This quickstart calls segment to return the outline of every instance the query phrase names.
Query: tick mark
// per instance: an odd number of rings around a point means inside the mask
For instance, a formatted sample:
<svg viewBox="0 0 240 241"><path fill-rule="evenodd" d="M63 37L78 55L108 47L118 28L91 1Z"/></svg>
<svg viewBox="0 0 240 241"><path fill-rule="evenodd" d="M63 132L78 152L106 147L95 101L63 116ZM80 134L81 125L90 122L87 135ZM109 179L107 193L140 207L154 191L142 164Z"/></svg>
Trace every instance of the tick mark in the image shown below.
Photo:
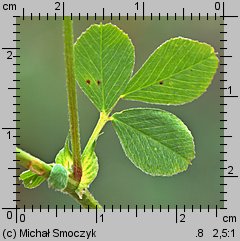
<svg viewBox="0 0 240 241"><path fill-rule="evenodd" d="M86 80L86 82L89 86L91 83L91 81L90 80Z"/></svg>
<svg viewBox="0 0 240 241"><path fill-rule="evenodd" d="M163 85L163 80L162 80L158 83L161 85Z"/></svg>
<svg viewBox="0 0 240 241"><path fill-rule="evenodd" d="M99 80L97 80L97 85L100 85L101 83L101 81Z"/></svg>

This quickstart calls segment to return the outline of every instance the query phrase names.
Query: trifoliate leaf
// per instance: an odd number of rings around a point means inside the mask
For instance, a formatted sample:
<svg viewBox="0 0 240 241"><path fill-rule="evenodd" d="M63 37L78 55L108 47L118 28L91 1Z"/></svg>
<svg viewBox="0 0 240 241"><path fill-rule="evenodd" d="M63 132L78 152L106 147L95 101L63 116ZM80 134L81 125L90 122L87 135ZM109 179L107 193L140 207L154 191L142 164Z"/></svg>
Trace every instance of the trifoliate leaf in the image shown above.
<svg viewBox="0 0 240 241"><path fill-rule="evenodd" d="M29 170L22 172L20 175L19 179L23 181L24 187L27 188L32 189L37 187L46 180L45 179L45 178L36 174Z"/></svg>
<svg viewBox="0 0 240 241"><path fill-rule="evenodd" d="M213 48L207 44L180 37L178 38L174 38L167 41L156 50L143 65L130 81L123 95L125 99L162 104L183 104L187 102L190 102L202 95L209 86L218 66L218 58L217 58Z"/></svg>
<svg viewBox="0 0 240 241"><path fill-rule="evenodd" d="M157 109L128 109L130 110L123 111L119 113L115 113L112 117L113 126L117 133L123 148L127 156L133 163L135 165L144 172L154 176L170 176L186 170L190 164L194 157L194 144L192 135L188 129L181 120L171 113Z"/></svg>
<svg viewBox="0 0 240 241"><path fill-rule="evenodd" d="M74 46L75 64L75 73L77 81L81 88L94 104L99 111L105 112L109 112L109 111L117 101L124 90L129 80L132 73L134 62L134 47L126 34L116 26L111 24L99 25L93 24L78 39Z"/></svg>

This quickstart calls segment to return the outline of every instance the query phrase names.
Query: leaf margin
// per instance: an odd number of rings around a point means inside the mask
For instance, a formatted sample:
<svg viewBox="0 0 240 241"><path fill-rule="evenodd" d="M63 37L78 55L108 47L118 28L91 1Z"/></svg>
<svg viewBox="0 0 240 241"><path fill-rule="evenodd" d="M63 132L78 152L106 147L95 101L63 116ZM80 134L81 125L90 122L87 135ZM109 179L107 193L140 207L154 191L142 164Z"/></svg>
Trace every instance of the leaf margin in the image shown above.
<svg viewBox="0 0 240 241"><path fill-rule="evenodd" d="M20 180L21 180L25 188L29 189L33 189L41 185L46 179L43 177L38 175L30 170L25 170L27 171L24 171L20 174L19 179ZM36 183L34 185L34 182L38 182Z"/></svg>
<svg viewBox="0 0 240 241"><path fill-rule="evenodd" d="M164 105L174 105L172 106L178 105L182 105L188 103L190 103L201 97L207 90L211 84L213 79L216 74L217 70L219 66L219 59L217 56L217 51L216 53L214 47L209 44L205 42L201 42L197 40L195 40L188 38L179 36L177 37L171 38L165 41L156 48L148 57L142 65L131 78L124 92L121 96L122 99L130 101L137 101L145 103L155 104ZM173 40L185 40L189 41L210 47L211 51L211 53L208 58L211 57L215 57L216 62L215 71L215 72L210 79L209 77L209 82L205 89L202 91L200 95L196 96L190 100L184 101L180 103L161 103L163 102L157 100L155 101L148 101L139 99L135 99L127 96L130 95L130 94L152 86L160 81L161 80L158 80L153 83L148 85L132 91L128 91L129 86L133 78L135 78L150 59L162 46ZM182 72L186 71L187 70L183 70L178 73L171 76L173 76L177 75ZM171 77L169 75L168 78L164 78L163 80L168 79ZM200 63L195 64L196 65Z"/></svg>
<svg viewBox="0 0 240 241"><path fill-rule="evenodd" d="M123 110L115 113L112 115L110 120L111 120L113 127L118 137L118 139L120 143L126 157L130 160L132 164L144 173L153 176L163 177L167 176L168 177L173 176L186 171L192 164L192 162L195 158L196 156L196 148L194 140L194 136L192 134L190 130L181 119L172 113L165 110L160 109L156 108L150 108L141 107L137 108L132 108ZM123 113L127 111L136 110L147 110L145 109L150 110L161 111L169 114L175 118L179 121L180 121L181 125L186 129L192 140L193 150L192 156L190 161L189 161L187 166L186 169L184 169L178 172L174 173L170 175L166 174L153 174L144 170L135 164L135 162L131 159L127 153L127 151L125 150L123 142L119 135L114 126L114 122L113 122L115 114L119 114Z"/></svg>
<svg viewBox="0 0 240 241"><path fill-rule="evenodd" d="M121 97L127 86L129 82L132 77L134 69L135 63L135 47L132 41L132 40L126 32L125 32L115 24L110 23L112 22L106 23L104 23L104 25L101 21L100 24L94 23L96 24L91 24L85 31L81 32L80 36L78 37L74 43L73 47L74 49L74 70L76 78L77 83L79 87L84 93L86 96L99 112L110 113L114 107L121 98ZM131 72L130 72L124 87L116 100L112 105L111 107L107 109L107 111L98 107L94 102L88 95L84 89L82 87L77 79L77 73L76 75L77 70L75 56L75 49L77 44L81 37L89 31L92 27L97 26L97 27L102 26L108 26L108 25L113 27L121 32L125 38L129 41L131 48L132 46L133 53L132 51L133 56L132 56L133 58L131 70Z"/></svg>

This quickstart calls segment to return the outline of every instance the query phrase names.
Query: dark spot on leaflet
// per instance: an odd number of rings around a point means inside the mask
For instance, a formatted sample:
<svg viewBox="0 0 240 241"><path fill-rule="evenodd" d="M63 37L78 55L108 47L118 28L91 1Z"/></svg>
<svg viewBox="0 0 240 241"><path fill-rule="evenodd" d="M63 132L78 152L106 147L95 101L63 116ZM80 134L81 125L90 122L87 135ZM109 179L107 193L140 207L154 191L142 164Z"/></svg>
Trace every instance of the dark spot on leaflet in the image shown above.
<svg viewBox="0 0 240 241"><path fill-rule="evenodd" d="M97 85L100 85L101 83L101 81L99 80L97 80Z"/></svg>
<svg viewBox="0 0 240 241"><path fill-rule="evenodd" d="M162 80L158 83L161 85L163 85L163 80Z"/></svg>
<svg viewBox="0 0 240 241"><path fill-rule="evenodd" d="M86 80L86 82L89 86L91 83L91 81L90 80Z"/></svg>

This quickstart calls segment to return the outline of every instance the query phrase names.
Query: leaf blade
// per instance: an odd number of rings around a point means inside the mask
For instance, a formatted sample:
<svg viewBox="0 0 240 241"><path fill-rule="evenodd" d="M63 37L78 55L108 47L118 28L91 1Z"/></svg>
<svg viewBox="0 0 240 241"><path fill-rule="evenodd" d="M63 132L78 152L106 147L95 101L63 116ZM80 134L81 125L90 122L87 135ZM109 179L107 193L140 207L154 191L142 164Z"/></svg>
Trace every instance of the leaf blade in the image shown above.
<svg viewBox="0 0 240 241"><path fill-rule="evenodd" d="M25 188L32 189L37 187L46 180L45 179L45 178L36 174L29 170L23 172L20 174L19 181L20 179L23 183Z"/></svg>
<svg viewBox="0 0 240 241"><path fill-rule="evenodd" d="M149 58L129 82L124 94L124 98L130 100L135 100L153 103L164 104L183 104L192 101L200 96L209 86L218 66L218 60L213 48L208 44L180 37L171 39L162 44Z"/></svg>
<svg viewBox="0 0 240 241"><path fill-rule="evenodd" d="M181 120L169 112L157 109L142 109L130 109L113 115L113 121L114 128L117 133L125 153L132 163L144 172L154 176L170 176L186 170L194 157L194 147L193 138L190 132Z"/></svg>
<svg viewBox="0 0 240 241"><path fill-rule="evenodd" d="M83 154L82 161L82 175L81 180L78 187L75 192L79 195L80 198L82 198L82 196L86 189L87 189L97 176L99 168L98 159L96 154L94 150L95 148L95 142L87 152Z"/></svg>
<svg viewBox="0 0 240 241"><path fill-rule="evenodd" d="M63 166L70 172L72 171L73 161L72 153L70 149L70 133L66 138L64 146L58 153L55 158L55 163Z"/></svg>
<svg viewBox="0 0 240 241"><path fill-rule="evenodd" d="M124 90L129 80L132 73L134 61L134 48L131 41L125 33L115 26L111 24L99 25L93 25L84 33L80 37L74 45L75 65L75 72L78 83L83 91L87 95L97 108L100 111L109 112Z"/></svg>

